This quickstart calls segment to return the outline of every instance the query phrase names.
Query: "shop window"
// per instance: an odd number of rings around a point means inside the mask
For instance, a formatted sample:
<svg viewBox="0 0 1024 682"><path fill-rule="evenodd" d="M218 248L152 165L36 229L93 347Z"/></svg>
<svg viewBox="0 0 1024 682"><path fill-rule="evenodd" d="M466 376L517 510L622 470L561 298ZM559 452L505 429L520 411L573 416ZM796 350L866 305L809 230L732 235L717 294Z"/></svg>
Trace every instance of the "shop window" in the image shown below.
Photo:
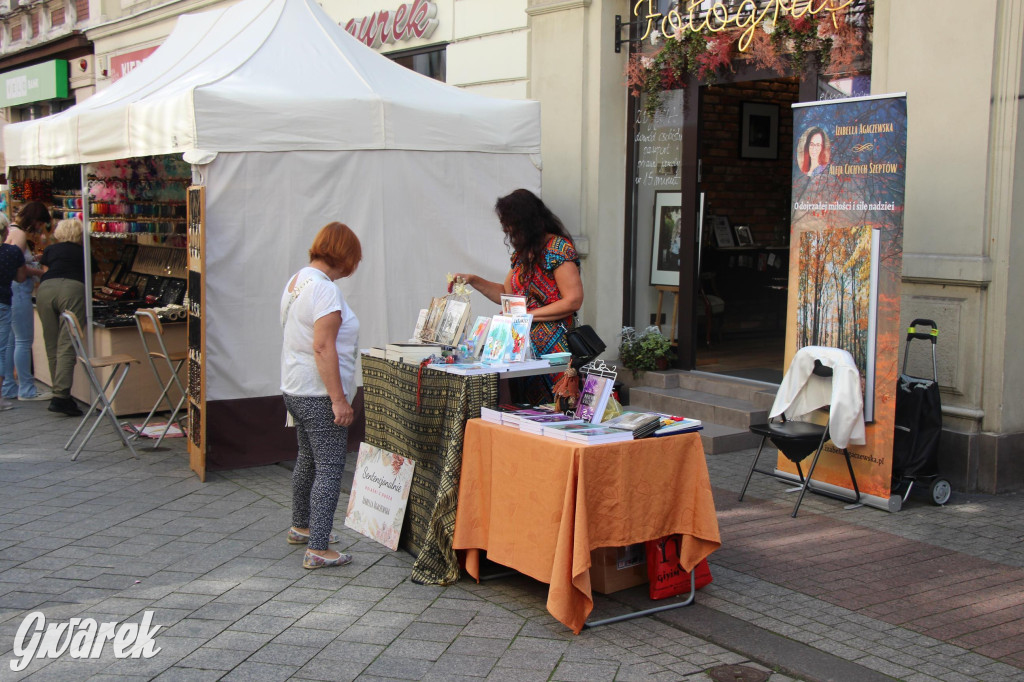
<svg viewBox="0 0 1024 682"><path fill-rule="evenodd" d="M411 70L439 81L445 82L446 76L446 46L431 46L430 48L404 51L399 53L392 53L385 55L393 61Z"/></svg>

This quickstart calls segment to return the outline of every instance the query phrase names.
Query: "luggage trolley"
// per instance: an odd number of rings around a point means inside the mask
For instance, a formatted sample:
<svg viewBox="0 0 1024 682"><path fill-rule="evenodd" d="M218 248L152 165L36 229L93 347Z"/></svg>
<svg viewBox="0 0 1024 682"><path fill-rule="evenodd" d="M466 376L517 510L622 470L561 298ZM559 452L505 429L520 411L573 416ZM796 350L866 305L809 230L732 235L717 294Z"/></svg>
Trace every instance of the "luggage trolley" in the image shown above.
<svg viewBox="0 0 1024 682"><path fill-rule="evenodd" d="M942 506L948 501L951 494L951 486L947 480L939 476L937 469L937 452L942 426L941 403L937 378L936 349L938 330L934 321L926 319L914 319L908 329L902 371L899 377L895 405L895 429L893 447L892 491L897 494L902 487L907 486L901 500L905 503L916 483L929 484L932 503ZM907 374L907 365L911 343L914 339L931 341L933 375L931 379L914 377ZM918 331L919 324L929 327L930 331Z"/></svg>

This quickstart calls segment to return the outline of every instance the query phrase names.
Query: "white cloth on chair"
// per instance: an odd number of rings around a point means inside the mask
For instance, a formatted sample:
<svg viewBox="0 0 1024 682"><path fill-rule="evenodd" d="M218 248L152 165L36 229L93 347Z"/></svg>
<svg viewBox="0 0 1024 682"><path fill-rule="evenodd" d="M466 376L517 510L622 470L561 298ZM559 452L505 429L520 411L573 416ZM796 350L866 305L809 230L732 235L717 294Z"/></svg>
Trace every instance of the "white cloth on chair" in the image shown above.
<svg viewBox="0 0 1024 682"><path fill-rule="evenodd" d="M797 351L778 391L769 416L773 418L787 411L793 416L803 415L821 407L830 406L829 429L831 440L836 447L845 448L849 444L865 444L865 427L860 375L852 356L847 351L836 348L820 346L806 346ZM831 378L816 376L813 372L815 359L832 369L834 374Z"/></svg>

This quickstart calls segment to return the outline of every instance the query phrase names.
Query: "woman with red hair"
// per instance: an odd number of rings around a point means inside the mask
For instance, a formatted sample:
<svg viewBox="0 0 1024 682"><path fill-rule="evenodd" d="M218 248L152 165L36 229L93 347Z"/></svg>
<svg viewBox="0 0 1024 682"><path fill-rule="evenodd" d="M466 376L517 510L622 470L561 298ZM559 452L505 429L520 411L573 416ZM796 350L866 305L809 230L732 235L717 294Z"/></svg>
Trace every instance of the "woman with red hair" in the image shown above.
<svg viewBox="0 0 1024 682"><path fill-rule="evenodd" d="M802 135L798 156L800 170L809 177L814 177L824 172L830 162L830 142L825 132L820 127L811 127Z"/></svg>
<svg viewBox="0 0 1024 682"><path fill-rule="evenodd" d="M290 279L282 295L280 308L284 339L281 364L282 376L281 388L288 413L296 428L298 443L298 454L293 473L292 525L287 536L288 543L307 545L302 567L309 569L349 564L353 557L328 548L340 539L332 530L347 450L347 429L353 421L352 399L355 393L355 372L359 322L334 282L354 273L361 259L361 244L349 226L334 221L322 228L316 237L309 252L310 263Z"/></svg>

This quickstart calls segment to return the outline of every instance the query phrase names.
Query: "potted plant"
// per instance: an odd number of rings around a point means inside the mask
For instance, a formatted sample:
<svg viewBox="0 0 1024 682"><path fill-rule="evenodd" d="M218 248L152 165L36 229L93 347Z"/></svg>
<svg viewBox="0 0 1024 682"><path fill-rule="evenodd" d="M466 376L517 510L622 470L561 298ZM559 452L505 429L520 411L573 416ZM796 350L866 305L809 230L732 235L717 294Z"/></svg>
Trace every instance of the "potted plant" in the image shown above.
<svg viewBox="0 0 1024 682"><path fill-rule="evenodd" d="M660 369L666 369L675 358L668 338L663 335L657 326L650 326L640 332L629 326L623 328L620 334L619 357L621 364L633 371L634 378L638 378L645 371Z"/></svg>

